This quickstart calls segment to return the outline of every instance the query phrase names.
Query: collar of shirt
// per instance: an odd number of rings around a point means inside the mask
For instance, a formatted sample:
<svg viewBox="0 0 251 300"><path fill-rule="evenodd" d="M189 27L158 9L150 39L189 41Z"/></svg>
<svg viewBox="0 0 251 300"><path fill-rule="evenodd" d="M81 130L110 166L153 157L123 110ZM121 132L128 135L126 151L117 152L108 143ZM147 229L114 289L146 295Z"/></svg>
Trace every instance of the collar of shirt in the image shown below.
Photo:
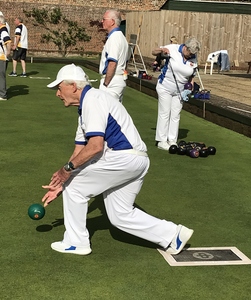
<svg viewBox="0 0 251 300"><path fill-rule="evenodd" d="M109 32L108 36L107 37L108 39L109 37L113 32L117 31L121 31L122 30L118 27L115 28Z"/></svg>
<svg viewBox="0 0 251 300"><path fill-rule="evenodd" d="M78 113L81 117L82 111L82 104L85 96L89 89L90 90L92 87L90 85L86 85L81 94L80 103L79 107L78 108Z"/></svg>
<svg viewBox="0 0 251 300"><path fill-rule="evenodd" d="M182 57L184 57L183 52L182 54L182 49L184 45L185 47L185 44L181 44L179 47L178 51L181 53ZM190 58L189 59L189 60L192 59L196 58L196 55L194 54L192 54Z"/></svg>

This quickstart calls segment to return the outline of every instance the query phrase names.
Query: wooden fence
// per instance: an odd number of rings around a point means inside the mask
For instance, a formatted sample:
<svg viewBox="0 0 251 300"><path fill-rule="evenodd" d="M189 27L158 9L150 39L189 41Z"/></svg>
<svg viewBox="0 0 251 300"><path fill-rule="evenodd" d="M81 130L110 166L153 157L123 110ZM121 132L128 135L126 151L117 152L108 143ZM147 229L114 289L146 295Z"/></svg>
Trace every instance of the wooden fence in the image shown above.
<svg viewBox="0 0 251 300"><path fill-rule="evenodd" d="M151 53L153 49L159 46L168 44L171 36L175 35L180 43L184 43L189 37L194 36L201 42L201 50L198 56L199 65L204 65L209 53L219 50L228 50L229 58L232 66L238 62L240 66L247 66L247 61L251 61L251 15L231 14L224 14L206 13L182 11L174 11L160 10L162 11L142 12L128 12L126 15L126 36L129 42L131 34L138 34L138 39L137 44L138 44L143 57L153 57Z"/></svg>

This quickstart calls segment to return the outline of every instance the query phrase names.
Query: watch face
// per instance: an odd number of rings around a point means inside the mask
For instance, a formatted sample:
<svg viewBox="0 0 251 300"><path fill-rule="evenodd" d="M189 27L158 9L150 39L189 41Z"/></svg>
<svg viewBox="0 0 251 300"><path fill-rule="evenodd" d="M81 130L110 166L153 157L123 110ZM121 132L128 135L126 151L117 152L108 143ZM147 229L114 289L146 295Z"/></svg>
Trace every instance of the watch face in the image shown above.
<svg viewBox="0 0 251 300"><path fill-rule="evenodd" d="M68 163L70 169L73 170L75 169L73 163L71 162Z"/></svg>
<svg viewBox="0 0 251 300"><path fill-rule="evenodd" d="M74 170L75 169L73 163L71 162L69 162L64 165L64 169L68 172Z"/></svg>
<svg viewBox="0 0 251 300"><path fill-rule="evenodd" d="M70 167L69 163L68 163L64 165L64 169L67 171L71 171L71 167Z"/></svg>

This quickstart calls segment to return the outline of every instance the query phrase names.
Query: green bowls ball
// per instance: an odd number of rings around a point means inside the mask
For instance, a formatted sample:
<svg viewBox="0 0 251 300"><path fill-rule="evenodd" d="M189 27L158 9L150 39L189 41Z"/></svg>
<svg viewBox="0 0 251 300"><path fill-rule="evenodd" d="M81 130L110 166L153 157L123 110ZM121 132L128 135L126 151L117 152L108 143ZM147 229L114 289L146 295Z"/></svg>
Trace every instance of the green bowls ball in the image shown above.
<svg viewBox="0 0 251 300"><path fill-rule="evenodd" d="M32 204L28 209L28 214L31 219L35 220L39 220L43 218L45 214L45 208L40 204Z"/></svg>

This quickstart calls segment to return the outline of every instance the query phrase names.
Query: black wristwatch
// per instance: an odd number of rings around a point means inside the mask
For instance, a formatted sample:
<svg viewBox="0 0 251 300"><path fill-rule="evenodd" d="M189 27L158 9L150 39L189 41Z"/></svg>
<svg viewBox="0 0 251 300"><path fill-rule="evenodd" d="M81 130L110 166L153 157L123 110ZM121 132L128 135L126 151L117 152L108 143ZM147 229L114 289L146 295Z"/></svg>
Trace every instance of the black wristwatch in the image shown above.
<svg viewBox="0 0 251 300"><path fill-rule="evenodd" d="M66 163L63 168L65 169L65 171L69 172L73 170L75 170L75 168L72 162L71 161L67 163Z"/></svg>

